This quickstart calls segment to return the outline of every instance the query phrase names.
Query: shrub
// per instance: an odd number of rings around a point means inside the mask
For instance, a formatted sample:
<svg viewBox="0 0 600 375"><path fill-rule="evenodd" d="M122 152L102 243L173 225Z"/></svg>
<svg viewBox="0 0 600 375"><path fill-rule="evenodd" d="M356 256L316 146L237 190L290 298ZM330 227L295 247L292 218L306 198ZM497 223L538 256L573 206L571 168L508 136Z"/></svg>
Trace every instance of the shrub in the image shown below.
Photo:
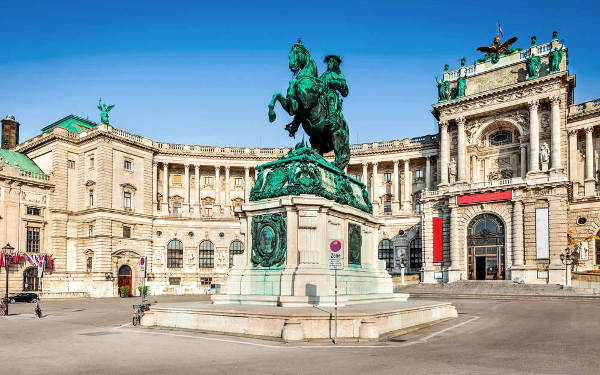
<svg viewBox="0 0 600 375"><path fill-rule="evenodd" d="M143 289L143 294L144 296L148 296L148 292L149 286L144 286ZM138 286L138 291L140 294L141 296L142 292L142 286Z"/></svg>
<svg viewBox="0 0 600 375"><path fill-rule="evenodd" d="M125 285L120 287L121 296L128 296L130 291L130 287Z"/></svg>

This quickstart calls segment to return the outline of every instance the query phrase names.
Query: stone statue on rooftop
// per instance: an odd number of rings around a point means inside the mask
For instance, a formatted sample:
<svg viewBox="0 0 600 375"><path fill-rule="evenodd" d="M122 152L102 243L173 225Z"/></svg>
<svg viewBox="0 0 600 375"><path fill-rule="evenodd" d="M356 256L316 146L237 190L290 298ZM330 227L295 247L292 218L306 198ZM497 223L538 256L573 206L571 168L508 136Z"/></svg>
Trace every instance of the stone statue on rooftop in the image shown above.
<svg viewBox="0 0 600 375"><path fill-rule="evenodd" d="M101 123L108 124L109 124L109 116L108 114L112 109L115 105L111 105L107 106L108 105L102 103L101 98L99 98L98 109L101 111L100 118Z"/></svg>
<svg viewBox="0 0 600 375"><path fill-rule="evenodd" d="M291 137L293 137L301 124L308 137L312 148L322 155L333 150L335 154L333 165L342 170L347 166L350 158L349 133L347 122L342 114L342 101L337 93L344 97L348 95L348 87L339 67L341 60L338 56L332 55L327 56L325 61L328 65L328 70L319 78L316 63L298 38L298 42L293 45L289 57L289 68L294 73L285 96L278 92L275 92L268 106L268 114L270 123L276 120L274 109L275 104L278 100L282 107L290 116L294 116L293 121L285 127Z"/></svg>

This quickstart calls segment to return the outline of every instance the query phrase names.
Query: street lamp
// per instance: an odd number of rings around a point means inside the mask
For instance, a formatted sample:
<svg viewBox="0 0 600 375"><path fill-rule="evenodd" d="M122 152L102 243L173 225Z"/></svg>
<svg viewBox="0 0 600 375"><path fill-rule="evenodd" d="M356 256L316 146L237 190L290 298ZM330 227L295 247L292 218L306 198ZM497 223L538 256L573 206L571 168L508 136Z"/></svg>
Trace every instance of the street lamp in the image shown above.
<svg viewBox="0 0 600 375"><path fill-rule="evenodd" d="M9 265L10 259L4 263L6 263L5 269L6 275L6 281L5 288L6 286L5 295L5 316L8 316L8 305L9 301L8 296L8 281ZM6 255L7 253L11 255L14 249L8 242L2 249L6 260Z"/></svg>
<svg viewBox="0 0 600 375"><path fill-rule="evenodd" d="M566 286L571 286L570 269L570 267L576 259L577 255L575 251L571 252L571 250L568 246L566 249L565 247L565 252L560 254L560 258L562 263L565 264L565 274Z"/></svg>

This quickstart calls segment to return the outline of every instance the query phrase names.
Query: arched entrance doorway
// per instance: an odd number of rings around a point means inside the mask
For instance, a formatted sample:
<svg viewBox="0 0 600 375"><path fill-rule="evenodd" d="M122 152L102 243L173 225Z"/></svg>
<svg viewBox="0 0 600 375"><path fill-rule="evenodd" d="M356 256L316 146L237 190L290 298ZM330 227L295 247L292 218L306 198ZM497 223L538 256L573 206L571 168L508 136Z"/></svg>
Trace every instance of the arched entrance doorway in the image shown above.
<svg viewBox="0 0 600 375"><path fill-rule="evenodd" d="M504 225L501 220L497 216L490 214L481 214L474 218L469 224L467 234L468 258L468 278L474 280L495 280L504 279L505 263L505 234Z"/></svg>
<svg viewBox="0 0 600 375"><path fill-rule="evenodd" d="M131 267L127 265L124 265L119 268L118 275L118 291L120 296L121 286L129 286L129 296L131 296L133 291L132 284L132 272Z"/></svg>
<svg viewBox="0 0 600 375"><path fill-rule="evenodd" d="M39 281L37 268L33 267L29 267L24 271L23 276L23 291L38 291Z"/></svg>

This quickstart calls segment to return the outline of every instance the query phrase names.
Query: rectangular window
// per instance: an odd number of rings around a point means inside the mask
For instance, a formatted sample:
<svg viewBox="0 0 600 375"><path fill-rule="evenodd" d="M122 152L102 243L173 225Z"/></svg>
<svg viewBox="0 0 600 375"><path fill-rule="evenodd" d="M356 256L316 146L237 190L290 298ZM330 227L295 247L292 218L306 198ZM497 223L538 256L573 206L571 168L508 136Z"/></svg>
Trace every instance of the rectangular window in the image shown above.
<svg viewBox="0 0 600 375"><path fill-rule="evenodd" d="M387 172L385 172L384 175L384 181L386 182L390 182L391 180L391 173Z"/></svg>
<svg viewBox="0 0 600 375"><path fill-rule="evenodd" d="M123 238L130 238L131 236L131 227L129 226L123 226Z"/></svg>
<svg viewBox="0 0 600 375"><path fill-rule="evenodd" d="M124 169L127 170L131 170L132 168L132 162L129 160L125 159L124 162Z"/></svg>
<svg viewBox="0 0 600 375"><path fill-rule="evenodd" d="M89 206L92 207L93 207L94 203L94 195L93 191L90 191L89 194Z"/></svg>
<svg viewBox="0 0 600 375"><path fill-rule="evenodd" d="M89 169L94 169L95 165L95 161L94 157L90 157L89 160Z"/></svg>
<svg viewBox="0 0 600 375"><path fill-rule="evenodd" d="M414 171L414 176L416 179L420 179L424 177L423 170L419 169Z"/></svg>
<svg viewBox="0 0 600 375"><path fill-rule="evenodd" d="M89 225L88 228L88 236L91 237L93 236L93 225Z"/></svg>
<svg viewBox="0 0 600 375"><path fill-rule="evenodd" d="M384 203L384 213L390 213L392 212L391 201L389 200L385 200Z"/></svg>
<svg viewBox="0 0 600 375"><path fill-rule="evenodd" d="M30 215L40 216L41 214L41 209L36 207L27 207L27 214Z"/></svg>
<svg viewBox="0 0 600 375"><path fill-rule="evenodd" d="M124 209L131 209L131 193L129 192L124 192L123 199L123 203Z"/></svg>
<svg viewBox="0 0 600 375"><path fill-rule="evenodd" d="M548 208L536 208L536 259L549 259L549 227Z"/></svg>
<svg viewBox="0 0 600 375"><path fill-rule="evenodd" d="M75 167L75 161L71 160L68 160L67 163L67 167L70 169L74 169Z"/></svg>
<svg viewBox="0 0 600 375"><path fill-rule="evenodd" d="M417 212L421 212L420 202L419 204L419 202L415 202L414 206L414 210Z"/></svg>
<svg viewBox="0 0 600 375"><path fill-rule="evenodd" d="M243 185L243 178L239 177L236 177L234 181L235 183L235 185L239 186Z"/></svg>
<svg viewBox="0 0 600 375"><path fill-rule="evenodd" d="M213 183L213 177L209 176L206 176L205 179L205 185L212 185Z"/></svg>
<svg viewBox="0 0 600 375"><path fill-rule="evenodd" d="M27 248L27 252L30 252L39 253L40 249L40 228L31 227L27 227L27 242L26 244Z"/></svg>
<svg viewBox="0 0 600 375"><path fill-rule="evenodd" d="M181 203L179 202L174 202L173 205L173 214L176 215L180 215L181 213Z"/></svg>
<svg viewBox="0 0 600 375"><path fill-rule="evenodd" d="M362 175L358 174L354 176L355 179L359 181L361 181L361 176Z"/></svg>
<svg viewBox="0 0 600 375"><path fill-rule="evenodd" d="M205 216L210 216L208 217L212 216L212 205L205 205L204 212Z"/></svg>
<svg viewBox="0 0 600 375"><path fill-rule="evenodd" d="M181 281L181 278L179 277L169 277L169 285L180 285Z"/></svg>
<svg viewBox="0 0 600 375"><path fill-rule="evenodd" d="M87 258L86 267L87 272L91 272L92 270L93 259L91 256Z"/></svg>
<svg viewBox="0 0 600 375"><path fill-rule="evenodd" d="M201 277L200 280L200 284L203 285L210 285L212 282L212 278L210 277Z"/></svg>

